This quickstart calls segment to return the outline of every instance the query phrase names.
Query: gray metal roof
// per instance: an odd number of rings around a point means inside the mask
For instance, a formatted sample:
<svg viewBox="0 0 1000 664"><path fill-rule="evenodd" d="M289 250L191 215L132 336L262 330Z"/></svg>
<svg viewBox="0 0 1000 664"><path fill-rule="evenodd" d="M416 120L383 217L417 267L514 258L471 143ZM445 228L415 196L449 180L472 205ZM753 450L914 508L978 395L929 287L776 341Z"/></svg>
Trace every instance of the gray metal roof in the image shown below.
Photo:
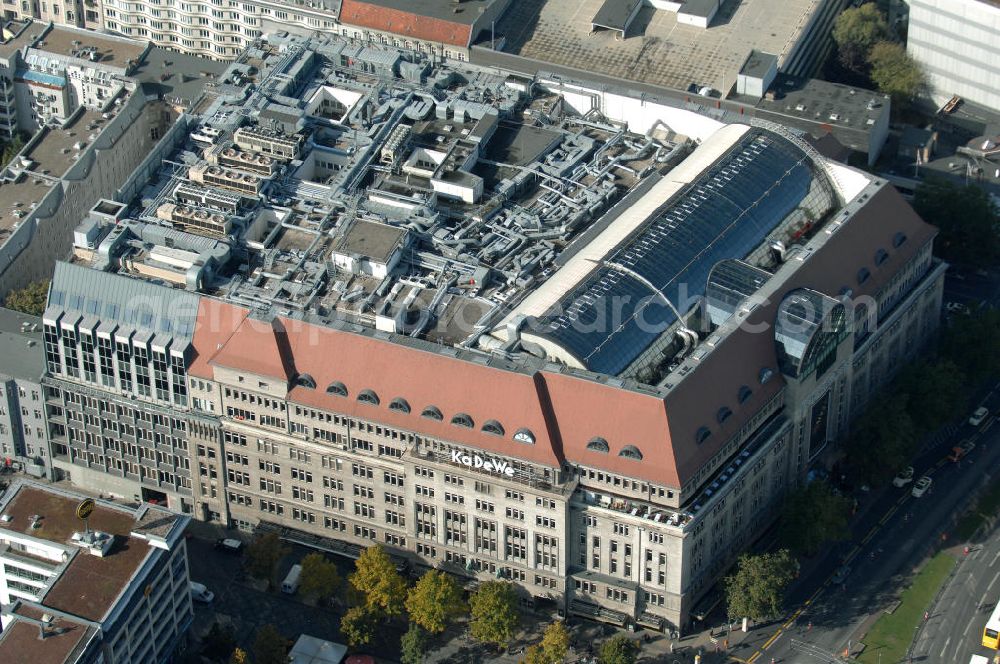
<svg viewBox="0 0 1000 664"><path fill-rule="evenodd" d="M0 308L0 356L3 360L2 374L18 379L22 379L38 382L44 371L44 361L42 341L42 327L40 318L4 308Z"/></svg>
<svg viewBox="0 0 1000 664"><path fill-rule="evenodd" d="M73 264L60 262L56 265L45 316L45 320L54 320L64 313L76 314L117 321L121 327L164 336L189 343L193 336L201 296L144 281L112 274Z"/></svg>
<svg viewBox="0 0 1000 664"><path fill-rule="evenodd" d="M627 30L630 18L637 5L644 0L606 0L591 21L593 25L609 29L623 31Z"/></svg>

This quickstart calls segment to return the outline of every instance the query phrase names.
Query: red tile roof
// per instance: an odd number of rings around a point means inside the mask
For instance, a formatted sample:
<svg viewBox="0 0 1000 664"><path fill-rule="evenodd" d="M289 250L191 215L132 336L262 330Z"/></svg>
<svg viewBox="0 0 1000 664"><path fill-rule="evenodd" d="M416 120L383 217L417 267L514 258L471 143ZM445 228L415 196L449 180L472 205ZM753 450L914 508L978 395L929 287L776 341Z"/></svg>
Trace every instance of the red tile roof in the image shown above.
<svg viewBox="0 0 1000 664"><path fill-rule="evenodd" d="M780 298L756 308L747 322L766 325L764 333L740 332L728 335L664 399L567 374L543 371L530 374L487 366L383 340L283 318L274 326L244 319L248 310L204 298L194 342L198 356L189 373L211 379L213 366L225 366L287 380L306 372L316 381L316 389L293 386L288 396L293 402L362 418L376 418L386 424L495 453L555 466L565 460L671 486L682 487L784 384L778 366L772 328ZM856 295L873 295L923 246L932 239L937 230L922 221L891 186L878 191L855 216L810 257L789 280L786 291L807 287L836 297L844 284L853 288ZM486 419L497 419L507 431L501 438L479 430ZM377 407L356 401L359 391L372 389L382 401ZM514 441L512 435L520 428L530 429L537 441L532 446ZM477 427L469 430L449 423L460 412L471 416ZM606 454L586 449L593 437L606 438L611 450ZM635 445L643 454L642 462L618 456L624 445ZM337 380L349 388L349 398L327 394L326 387ZM396 396L407 400L412 410L408 415L387 408ZM422 410L432 404L445 415L442 422L421 417ZM872 276L864 285L856 284L856 269L867 265ZM890 258L881 266L874 266L874 254L880 247L889 251ZM728 406L735 415L720 425L715 417L720 407ZM695 442L696 431L706 425L713 435L701 445ZM744 384L754 391L749 401L739 405L737 395ZM775 375L765 386L758 383L759 371L767 366ZM898 249L891 246L895 233L904 232L909 240ZM202 317L209 317L213 323L202 325Z"/></svg>
<svg viewBox="0 0 1000 664"><path fill-rule="evenodd" d="M471 25L428 16L356 0L343 0L340 13L340 21L349 25L392 33L415 39L464 47L468 46L471 40Z"/></svg>

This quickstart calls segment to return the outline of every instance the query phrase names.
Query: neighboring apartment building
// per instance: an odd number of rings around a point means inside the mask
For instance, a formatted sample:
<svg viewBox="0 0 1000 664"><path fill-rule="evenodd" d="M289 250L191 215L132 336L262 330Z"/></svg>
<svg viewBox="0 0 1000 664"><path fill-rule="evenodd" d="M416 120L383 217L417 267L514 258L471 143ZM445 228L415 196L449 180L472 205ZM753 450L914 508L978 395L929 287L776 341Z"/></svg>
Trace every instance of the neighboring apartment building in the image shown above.
<svg viewBox="0 0 1000 664"><path fill-rule="evenodd" d="M274 37L251 89L216 100L174 127L131 178L122 202L100 201L77 231L72 262L57 264L44 321L45 391L53 467L60 478L127 500L158 501L177 511L251 531L260 527L342 553L380 542L400 557L471 579L511 578L535 601L620 624L686 628L698 602L738 555L772 523L783 498L900 364L919 350L938 324L945 266L931 257L935 229L922 222L886 181L826 160L792 133L772 123L725 123L692 112L582 87L567 90L538 78L526 86L502 72L467 69L465 82L430 97L425 86L457 78L451 66L388 50L365 54L337 38ZM377 77L355 55L386 66ZM280 117L287 135L263 126ZM607 101L600 116L583 105ZM307 69L316 60L340 66Z"/></svg>
<svg viewBox="0 0 1000 664"><path fill-rule="evenodd" d="M4 358L0 366L0 458L0 463L8 467L15 467L37 477L47 476L48 441L41 382L44 364L42 341L41 319L0 307L0 357Z"/></svg>
<svg viewBox="0 0 1000 664"><path fill-rule="evenodd" d="M36 661L57 664L119 664L169 661L193 618L184 534L189 518L149 504L128 507L104 501L93 501L86 523L77 515L86 513L85 496L51 486L22 481L12 485L0 499L0 624L0 662Z"/></svg>
<svg viewBox="0 0 1000 664"><path fill-rule="evenodd" d="M907 51L921 67L928 79L934 100L942 105L956 95L1000 112L1000 41L997 37L1000 32L1000 4L991 0L908 0L909 15L907 33Z"/></svg>

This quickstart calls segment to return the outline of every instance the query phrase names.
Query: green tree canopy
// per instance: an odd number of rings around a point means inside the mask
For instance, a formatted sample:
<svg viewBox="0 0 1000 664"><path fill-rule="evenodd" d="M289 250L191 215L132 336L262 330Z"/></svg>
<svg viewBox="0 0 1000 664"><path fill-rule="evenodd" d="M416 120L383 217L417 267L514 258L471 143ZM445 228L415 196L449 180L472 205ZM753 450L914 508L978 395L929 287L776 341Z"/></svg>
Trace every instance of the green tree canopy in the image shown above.
<svg viewBox="0 0 1000 664"><path fill-rule="evenodd" d="M248 571L253 577L268 581L269 585L273 583L276 566L281 559L290 552L290 548L284 545L276 533L265 533L254 538L247 548L246 553L246 562Z"/></svg>
<svg viewBox="0 0 1000 664"><path fill-rule="evenodd" d="M349 581L355 589L364 595L367 606L379 610L389 616L396 616L402 612L406 595L406 582L400 575L388 554L382 547L377 545L365 549L356 561L355 570L350 576Z"/></svg>
<svg viewBox="0 0 1000 664"><path fill-rule="evenodd" d="M777 552L755 555L743 554L739 559L736 571L724 580L729 616L733 619L749 618L756 621L765 620L781 614L786 589L798 573L798 563L786 548Z"/></svg>
<svg viewBox="0 0 1000 664"><path fill-rule="evenodd" d="M527 649L523 664L558 664L564 661L569 649L569 634L563 621L557 621L550 624L546 629L540 643L532 645Z"/></svg>
<svg viewBox="0 0 1000 664"><path fill-rule="evenodd" d="M300 591L305 595L311 595L322 601L332 597L340 586L341 580L335 564L326 558L323 554L315 552L306 555L301 562L302 567L300 587Z"/></svg>
<svg viewBox="0 0 1000 664"><path fill-rule="evenodd" d="M517 596L513 583L501 581L488 581L480 585L470 599L471 624L470 629L473 638L485 643L492 643L501 647L512 639L519 625L520 619L517 607Z"/></svg>
<svg viewBox="0 0 1000 664"><path fill-rule="evenodd" d="M957 365L973 384L1000 375L1000 334L996 334L1000 327L1000 310L991 307L975 309L970 316L960 316L955 318L942 336L941 345L942 353Z"/></svg>
<svg viewBox="0 0 1000 664"><path fill-rule="evenodd" d="M605 641L600 648L598 656L598 661L602 664L633 664L636 662L638 655L640 649L638 643L624 635L618 634Z"/></svg>
<svg viewBox="0 0 1000 664"><path fill-rule="evenodd" d="M411 624L408 630L401 639L400 646L400 659L403 664L423 664L429 647L429 636L426 631L416 624Z"/></svg>
<svg viewBox="0 0 1000 664"><path fill-rule="evenodd" d="M340 625L341 633L351 647L363 646L370 643L375 634L379 622L383 616L379 609L363 605L349 608L343 617Z"/></svg>
<svg viewBox="0 0 1000 664"><path fill-rule="evenodd" d="M221 626L218 622L214 622L206 635L202 638L202 649L201 654L208 659L214 661L223 661L230 656L236 644L231 628Z"/></svg>
<svg viewBox="0 0 1000 664"><path fill-rule="evenodd" d="M844 67L857 72L863 72L866 66L869 54L876 43L886 39L889 33L885 18L874 3L867 3L859 7L846 9L836 18L833 31L833 38L838 48L838 56Z"/></svg>
<svg viewBox="0 0 1000 664"><path fill-rule="evenodd" d="M2 153L0 153L0 162L3 162L1 167L5 168L24 146L25 142L23 135L19 133L3 143Z"/></svg>
<svg viewBox="0 0 1000 664"><path fill-rule="evenodd" d="M974 185L960 185L940 177L927 177L915 190L913 207L924 220L938 227L939 233L934 245L935 253L950 262L974 266L990 266L1000 255L1000 244L997 233L1000 228L1000 216L997 209L986 192L981 187Z"/></svg>
<svg viewBox="0 0 1000 664"><path fill-rule="evenodd" d="M845 446L853 477L859 482L876 485L886 481L909 461L919 433L908 411L908 396L900 392L887 390L873 396L864 413L856 420Z"/></svg>
<svg viewBox="0 0 1000 664"><path fill-rule="evenodd" d="M844 540L849 536L848 519L852 503L846 498L834 493L831 486L825 481L814 481L793 491L786 500L781 518L781 537L784 545L796 553L811 556L819 552L822 545L828 542Z"/></svg>
<svg viewBox="0 0 1000 664"><path fill-rule="evenodd" d="M927 432L935 430L949 421L965 409L968 396L966 390L966 377L960 368L952 361L947 359L914 362L906 367L896 379L897 390L908 395L907 409L918 431Z"/></svg>
<svg viewBox="0 0 1000 664"><path fill-rule="evenodd" d="M4 307L34 316L40 316L44 313L50 281L46 279L31 283L23 289L9 291L4 300Z"/></svg>
<svg viewBox="0 0 1000 664"><path fill-rule="evenodd" d="M907 53L904 46L896 42L882 41L874 45L869 53L868 60L871 67L871 79L880 91L891 96L894 105L904 105L913 99L925 85L925 77L920 67Z"/></svg>
<svg viewBox="0 0 1000 664"><path fill-rule="evenodd" d="M412 621L432 634L443 632L451 621L463 614L466 609L462 596L462 590L452 576L437 570L430 570L423 575L409 592L405 604Z"/></svg>
<svg viewBox="0 0 1000 664"><path fill-rule="evenodd" d="M288 641L283 637L273 625L267 624L257 630L254 645L254 664L287 664Z"/></svg>

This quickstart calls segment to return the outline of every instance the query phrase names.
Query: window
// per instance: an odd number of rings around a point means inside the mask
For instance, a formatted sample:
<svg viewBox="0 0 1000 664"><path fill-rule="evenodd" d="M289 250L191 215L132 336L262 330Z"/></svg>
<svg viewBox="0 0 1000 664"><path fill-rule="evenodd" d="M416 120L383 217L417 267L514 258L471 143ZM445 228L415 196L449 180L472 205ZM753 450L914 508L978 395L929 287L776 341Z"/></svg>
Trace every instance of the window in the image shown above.
<svg viewBox="0 0 1000 664"><path fill-rule="evenodd" d="M457 413L451 420L451 424L467 428L474 428L474 422L472 418L468 415L464 413Z"/></svg>
<svg viewBox="0 0 1000 664"><path fill-rule="evenodd" d="M697 430L695 437L698 444L702 443L710 437L711 431L707 427L703 426Z"/></svg>
<svg viewBox="0 0 1000 664"><path fill-rule="evenodd" d="M623 447L618 456L621 457L636 460L642 460L643 456L640 450L636 447L632 445L627 445Z"/></svg>
<svg viewBox="0 0 1000 664"><path fill-rule="evenodd" d="M739 388L738 394L738 402L743 405L752 395L752 390L748 386L744 385Z"/></svg>
<svg viewBox="0 0 1000 664"><path fill-rule="evenodd" d="M874 257L874 261L876 266L880 266L885 263L889 256L886 250L882 248L879 248Z"/></svg>
<svg viewBox="0 0 1000 664"><path fill-rule="evenodd" d="M610 449L608 442L604 439L599 437L595 437L590 440L587 445L587 449L589 450L607 454Z"/></svg>
<svg viewBox="0 0 1000 664"><path fill-rule="evenodd" d="M411 411L410 406L406 400L401 398L397 397L389 404L389 409L392 410L408 414Z"/></svg>
<svg viewBox="0 0 1000 664"><path fill-rule="evenodd" d="M338 381L334 381L326 388L326 392L329 394L343 397L347 397L349 393L346 387L343 383Z"/></svg>
<svg viewBox="0 0 1000 664"><path fill-rule="evenodd" d="M357 400L362 403L365 403L376 406L380 404L380 400L377 394L373 391L369 389L365 389L358 394Z"/></svg>
<svg viewBox="0 0 1000 664"><path fill-rule="evenodd" d="M437 407L433 406L428 406L422 411L421 416L426 418L440 421L443 420L443 416L441 412Z"/></svg>
<svg viewBox="0 0 1000 664"><path fill-rule="evenodd" d="M535 441L535 437L532 431L526 428L520 428L514 433L513 439L517 442L534 445Z"/></svg>
<svg viewBox="0 0 1000 664"><path fill-rule="evenodd" d="M907 240L907 236L901 232L897 232L893 238L892 244L894 248L898 248L904 244Z"/></svg>
<svg viewBox="0 0 1000 664"><path fill-rule="evenodd" d="M766 384L773 376L773 372L769 367L765 367L760 370L758 378L761 385Z"/></svg>
<svg viewBox="0 0 1000 664"><path fill-rule="evenodd" d="M315 389L316 385L315 381L308 373L303 373L296 376L295 381L296 386L304 387L310 389Z"/></svg>
<svg viewBox="0 0 1000 664"><path fill-rule="evenodd" d="M493 435L502 436L504 435L505 431L502 425L498 421L490 419L482 426L482 431Z"/></svg>
<svg viewBox="0 0 1000 664"><path fill-rule="evenodd" d="M733 413L730 408L723 406L718 410L717 415L717 421L722 424L731 417Z"/></svg>
<svg viewBox="0 0 1000 664"><path fill-rule="evenodd" d="M857 276L857 281L859 285L865 283L869 279L870 275L870 271L866 268L863 267L858 271Z"/></svg>

